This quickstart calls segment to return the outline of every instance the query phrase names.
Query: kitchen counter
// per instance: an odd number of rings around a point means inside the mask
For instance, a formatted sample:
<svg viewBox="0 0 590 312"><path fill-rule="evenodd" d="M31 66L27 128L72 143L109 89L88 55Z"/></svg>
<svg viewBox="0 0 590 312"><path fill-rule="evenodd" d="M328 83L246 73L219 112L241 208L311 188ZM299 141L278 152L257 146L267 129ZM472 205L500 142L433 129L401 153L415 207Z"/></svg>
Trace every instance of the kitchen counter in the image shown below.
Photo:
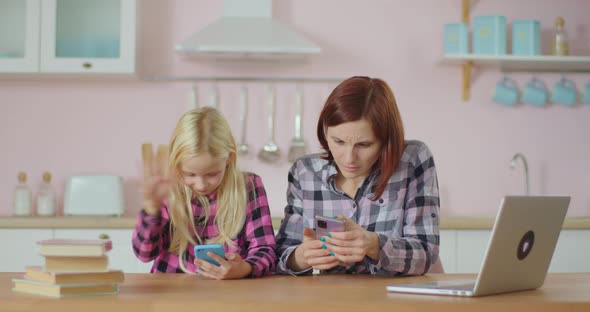
<svg viewBox="0 0 590 312"><path fill-rule="evenodd" d="M45 228L50 229L54 228L63 229L126 229L134 228L136 221L136 217L132 216L112 217L105 217L101 216L93 217L82 216L38 217L22 217L2 216L0 219L0 229L22 229L26 228L41 229ZM472 217L442 216L440 229L475 230L491 229L495 219L492 217ZM570 217L565 219L563 229L590 229L590 217ZM280 227L281 218L273 218L273 225L276 230Z"/></svg>
<svg viewBox="0 0 590 312"><path fill-rule="evenodd" d="M209 280L186 274L126 274L124 283L120 285L119 294L115 296L93 296L57 299L12 292L12 278L22 277L22 273L0 273L0 304L2 311L58 311L62 312L86 310L99 311L237 311L285 311L415 311L451 311L455 312L470 311L490 312L495 311L572 311L590 311L590 273L549 274L540 289L474 298L465 297L435 296L389 293L384 289L387 285L441 280L453 278L474 278L475 274L438 274L415 277L393 277L362 275L323 275L296 277L276 275L257 279L246 279L222 281Z"/></svg>

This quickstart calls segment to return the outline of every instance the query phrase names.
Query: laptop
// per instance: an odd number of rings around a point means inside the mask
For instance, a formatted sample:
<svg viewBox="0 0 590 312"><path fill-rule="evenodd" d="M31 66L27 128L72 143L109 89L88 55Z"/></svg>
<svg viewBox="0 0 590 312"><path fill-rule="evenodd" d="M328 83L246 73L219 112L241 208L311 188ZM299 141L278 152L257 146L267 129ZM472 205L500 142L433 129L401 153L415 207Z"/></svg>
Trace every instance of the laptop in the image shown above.
<svg viewBox="0 0 590 312"><path fill-rule="evenodd" d="M421 283L393 285L385 287L391 292L440 295L467 296L480 296L540 288L544 282L569 204L571 197L537 196L507 196L502 199L480 271L476 279L446 280Z"/></svg>

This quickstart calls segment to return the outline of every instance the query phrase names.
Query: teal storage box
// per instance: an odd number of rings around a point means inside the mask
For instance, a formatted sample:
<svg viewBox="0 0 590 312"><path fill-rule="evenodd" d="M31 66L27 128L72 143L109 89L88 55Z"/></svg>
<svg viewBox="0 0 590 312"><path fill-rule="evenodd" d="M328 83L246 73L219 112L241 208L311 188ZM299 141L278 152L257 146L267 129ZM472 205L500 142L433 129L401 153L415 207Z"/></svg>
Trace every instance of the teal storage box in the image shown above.
<svg viewBox="0 0 590 312"><path fill-rule="evenodd" d="M590 82L588 82L585 86L585 90L583 99L583 103L588 104L590 104Z"/></svg>
<svg viewBox="0 0 590 312"><path fill-rule="evenodd" d="M540 22L536 20L515 20L512 24L512 55L521 55L525 56L536 55L541 55L541 37Z"/></svg>
<svg viewBox="0 0 590 312"><path fill-rule="evenodd" d="M494 16L477 16L473 18L473 54L486 54L499 55L506 54L506 16L492 15Z"/></svg>
<svg viewBox="0 0 590 312"><path fill-rule="evenodd" d="M444 54L468 54L468 28L467 24L463 23L449 23L444 25Z"/></svg>

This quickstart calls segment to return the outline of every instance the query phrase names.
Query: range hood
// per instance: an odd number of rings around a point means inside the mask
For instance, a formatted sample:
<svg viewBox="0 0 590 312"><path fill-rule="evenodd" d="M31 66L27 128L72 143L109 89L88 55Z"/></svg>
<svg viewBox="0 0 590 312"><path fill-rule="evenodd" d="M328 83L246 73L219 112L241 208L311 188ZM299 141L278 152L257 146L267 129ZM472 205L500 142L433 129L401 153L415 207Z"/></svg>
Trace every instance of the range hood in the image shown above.
<svg viewBox="0 0 590 312"><path fill-rule="evenodd" d="M177 51L191 57L225 59L302 59L308 55L319 54L321 49L315 44L276 19L272 19L272 0L224 0L224 12L221 18L197 32L185 41L175 46Z"/></svg>

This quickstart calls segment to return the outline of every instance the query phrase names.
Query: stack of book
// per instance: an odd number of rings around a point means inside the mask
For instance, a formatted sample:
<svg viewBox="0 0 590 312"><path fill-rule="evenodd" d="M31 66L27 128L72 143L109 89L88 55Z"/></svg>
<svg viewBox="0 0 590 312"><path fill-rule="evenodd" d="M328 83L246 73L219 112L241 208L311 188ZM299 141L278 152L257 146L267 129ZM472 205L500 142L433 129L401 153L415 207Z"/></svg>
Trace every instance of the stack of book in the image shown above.
<svg viewBox="0 0 590 312"><path fill-rule="evenodd" d="M45 259L44 267L36 266L27 266L23 279L13 279L14 285L13 291L53 297L61 297L91 295L110 295L118 293L118 284L124 281L124 275L122 271L109 269L107 253L112 249L112 242L108 240L85 240L63 239L53 239L38 242L40 253Z"/></svg>

